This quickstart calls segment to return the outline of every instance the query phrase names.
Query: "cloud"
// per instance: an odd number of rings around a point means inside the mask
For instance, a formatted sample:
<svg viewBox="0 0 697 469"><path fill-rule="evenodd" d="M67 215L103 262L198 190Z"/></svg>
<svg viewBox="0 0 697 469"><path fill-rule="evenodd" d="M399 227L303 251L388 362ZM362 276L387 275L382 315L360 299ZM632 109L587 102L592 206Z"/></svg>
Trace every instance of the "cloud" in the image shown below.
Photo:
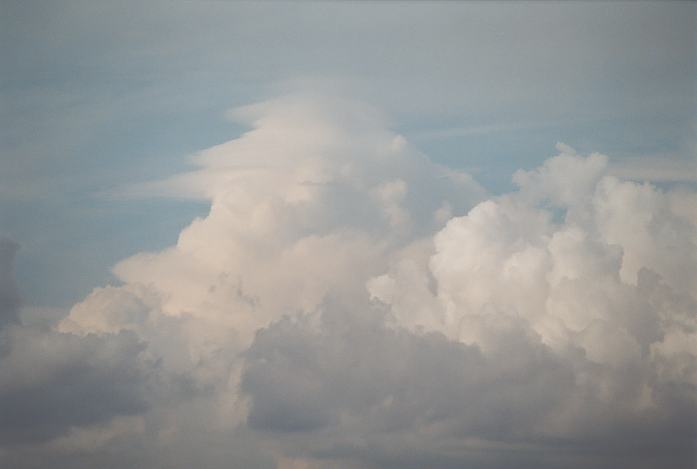
<svg viewBox="0 0 697 469"><path fill-rule="evenodd" d="M392 5L352 4L260 5L235 2L158 2L146 5L97 5L80 1L54 7L14 2L4 5L0 59L4 68L0 171L0 210L10 236L33 248L22 251L32 273L22 274L22 287L34 304L69 306L95 285L110 282L107 267L130 253L173 243L172 233L204 210L201 205L154 202L132 204L95 198L94 194L133 181L149 180L183 170L180 156L228 138L231 126L219 118L227 106L262 99L284 87L331 88L340 80L344 89L388 109L406 135L418 137L422 129L453 135L452 128L491 130L503 127L506 132L443 141L423 140L433 156L451 164L478 168L484 183L499 191L514 168L535 166L547 152L547 143L561 137L584 147L628 154L681 153L675 143L693 133L684 125L694 111L694 4L687 2L605 4L601 2L523 5L443 2L436 6L410 2L395 16ZM77 262L83 267L66 276L61 265ZM555 125L528 128L530 122ZM55 242L64 247L57 253L51 248Z"/></svg>
<svg viewBox="0 0 697 469"><path fill-rule="evenodd" d="M0 462L5 455L1 450L48 442L82 426L108 423L115 417L140 414L147 409L149 396L147 388L148 376L156 370L142 354L144 346L133 333L124 332L102 337L91 335L85 337L49 330L41 326L30 326L22 324L18 315L20 303L12 269L14 255L18 248L17 244L8 240L0 240L0 370Z"/></svg>
<svg viewBox="0 0 697 469"><path fill-rule="evenodd" d="M443 213L462 213L485 195L483 190L469 175L433 164L399 135L387 130L384 118L368 106L340 99L295 95L236 110L235 115L253 127L239 138L194 155L195 171L149 185L146 190L207 198L211 203L210 213L181 232L177 245L160 253L140 254L119 263L113 271L131 289L137 285L148 288L156 302L155 311L169 317L194 318L215 327L214 335L229 331L241 337L240 347L248 345L255 330L289 311L310 310L321 303L327 293L351 297L364 290L365 279L384 270L390 253L433 231L443 223ZM79 320L82 306L77 306L63 327L103 332L107 329L88 324L89 319ZM96 291L86 301L107 304L114 291ZM98 314L110 314L100 305Z"/></svg>
<svg viewBox="0 0 697 469"><path fill-rule="evenodd" d="M14 277L13 266L14 258L19 245L10 240L5 238L0 238L0 329L9 324L17 323L19 319L18 310L20 301Z"/></svg>
<svg viewBox="0 0 697 469"><path fill-rule="evenodd" d="M353 457L363 460L372 457L388 458L396 449L410 446L413 454L434 452L449 444L466 459L466 452L455 440L475 439L513 442L530 435L541 419L558 405L561 396L573 388L573 375L564 363L543 347L529 342L524 337L509 345L508 353L489 358L477 347L450 340L440 333L416 333L388 324L383 311L366 305L364 311L347 310L339 304L323 305L316 316L283 319L259 332L247 355L241 389L252 397L252 404L247 422L255 430L272 433L282 440L287 438L294 444L306 445L306 451L327 457L352 448Z"/></svg>
<svg viewBox="0 0 697 469"><path fill-rule="evenodd" d="M208 467L616 467L618 460L633 467L690 467L695 458L697 305L697 223L692 206L695 195L686 189L665 189L609 176L607 156L581 155L566 145L558 145L559 154L534 170L515 173L516 192L489 197L469 175L438 166L390 128L387 119L371 107L348 100L306 94L283 97L236 110L230 115L251 127L240 137L195 154L192 172L125 190L132 193L201 198L210 202L210 212L182 230L175 245L161 251L138 253L113 267L120 284L95 289L51 331L39 331L17 324L8 328L0 368L0 400L41 399L44 407L14 406L28 429L6 430L6 440L32 440L39 455L57 455L67 467L94 464L188 467L194 463ZM90 405L73 411L76 395ZM7 461L17 461L18 449L9 449Z"/></svg>
<svg viewBox="0 0 697 469"><path fill-rule="evenodd" d="M695 367L686 363L695 359L697 304L693 289L697 283L697 225L694 210L683 210L693 196L682 191L662 191L653 186L606 177L607 158L601 155L581 156L565 145L558 146L561 153L533 171L519 172L513 177L519 191L481 202L465 216L453 218L435 237L430 256L406 256L394 263L391 272L368 283L373 296L388 304L400 323L415 331L438 331L453 340L478 347L487 355L498 356L500 361L527 356L534 352L512 346L524 337L559 359L572 378L568 388L557 384L544 391L558 399L554 410L538 413L539 425L528 425L525 437L541 444L548 438L590 448L615 442L619 454L637 437L668 458L668 451L675 451L675 465L687 468L695 459ZM518 398L522 404L526 392L522 382L509 385L501 384L524 392ZM670 437L662 437L670 426Z"/></svg>
<svg viewBox="0 0 697 469"><path fill-rule="evenodd" d="M610 169L611 174L621 178L642 181L648 181L678 183L697 183L697 160L693 149L692 154L687 156L687 158L680 158L675 155L657 155L646 157L635 157L628 161L625 159L618 159Z"/></svg>
<svg viewBox="0 0 697 469"><path fill-rule="evenodd" d="M497 324L501 346L484 352L481 347L452 340L437 332L415 332L389 324L381 310L348 311L335 304L326 305L313 317L282 319L260 332L247 355L241 390L252 398L247 423L260 437L277 442L287 456L312 460L320 467L352 467L336 461L350 460L358 467L460 467L470 465L486 467L508 467L516 463L523 467L586 467L589 459L598 467L614 467L617 457L641 467L657 467L670 461L675 467L688 467L694 457L694 408L687 388L684 395L657 386L657 399L663 401L652 408L636 409L638 368L608 370L587 359L578 349L562 355L541 343L520 324ZM633 454L638 443L645 449L642 454ZM645 463L646 454L659 462Z"/></svg>
<svg viewBox="0 0 697 469"><path fill-rule="evenodd" d="M72 428L111 420L114 416L139 414L147 408L145 383L146 369L139 356L142 346L133 335L124 334L103 338L90 337L82 338L67 334L41 332L26 328L14 328L4 333L4 346L11 350L0 361L0 402L2 406L2 424L0 428L0 445L45 441L64 434Z"/></svg>

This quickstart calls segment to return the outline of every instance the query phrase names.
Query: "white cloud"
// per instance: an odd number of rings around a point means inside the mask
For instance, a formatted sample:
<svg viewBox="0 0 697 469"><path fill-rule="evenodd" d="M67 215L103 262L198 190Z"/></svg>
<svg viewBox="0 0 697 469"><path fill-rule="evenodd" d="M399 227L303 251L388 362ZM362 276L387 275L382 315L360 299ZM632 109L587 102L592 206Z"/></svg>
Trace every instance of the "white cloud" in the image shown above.
<svg viewBox="0 0 697 469"><path fill-rule="evenodd" d="M159 194L206 198L211 204L210 213L187 226L170 249L128 257L113 268L122 285L95 289L51 333L61 359L101 357L118 376L122 362L157 363L156 379L147 379L149 404L134 412L142 417L137 425L121 425L113 413L51 432L53 448L88 448L89 432L103 448L90 454L119 462L119 453L107 449L133 437L144 465L185 467L193 454L209 467L258 464L310 467L459 467L469 465L497 467L585 467L590 459L599 467L611 467L619 458L649 467L679 466L694 458L697 306L697 226L688 189L666 190L609 176L605 155L583 156L560 144L560 154L533 171L515 173L516 192L489 199L470 176L434 165L400 136L388 130L385 118L369 107L346 100L294 95L238 110L232 114L252 126L243 136L196 154L194 171L137 189ZM29 349L15 344L0 373L9 383L32 382L21 362L54 369ZM637 441L654 457L646 463L633 453ZM135 352L120 343L136 336L144 348ZM229 456L234 441L243 442L250 448Z"/></svg>

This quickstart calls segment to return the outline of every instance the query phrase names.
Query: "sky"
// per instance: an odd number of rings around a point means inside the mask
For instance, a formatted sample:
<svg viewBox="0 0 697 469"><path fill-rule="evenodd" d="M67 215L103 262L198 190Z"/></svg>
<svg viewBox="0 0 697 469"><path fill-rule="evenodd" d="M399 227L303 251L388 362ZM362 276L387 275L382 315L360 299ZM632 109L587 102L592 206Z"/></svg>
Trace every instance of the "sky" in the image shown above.
<svg viewBox="0 0 697 469"><path fill-rule="evenodd" d="M532 468L582 467L694 468L697 454L697 2L233 2L219 1L121 2L49 2L1 0L0 11L0 464L21 468L57 467L364 468L415 467Z"/></svg>

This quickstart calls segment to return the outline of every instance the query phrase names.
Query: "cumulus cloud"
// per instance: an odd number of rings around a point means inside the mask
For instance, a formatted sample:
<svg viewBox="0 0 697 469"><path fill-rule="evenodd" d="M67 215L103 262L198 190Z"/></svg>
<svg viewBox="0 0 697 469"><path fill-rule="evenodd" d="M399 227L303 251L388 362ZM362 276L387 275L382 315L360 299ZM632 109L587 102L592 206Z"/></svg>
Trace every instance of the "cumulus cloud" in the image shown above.
<svg viewBox="0 0 697 469"><path fill-rule="evenodd" d="M596 439L623 440L620 448L636 438L681 454L680 467L689 467L695 456L695 370L697 304L694 293L697 282L697 220L694 209L684 209L694 198L694 193L664 192L649 184L624 181L606 175L607 158L601 155L579 156L568 146L558 145L560 154L533 171L520 171L513 177L520 190L479 203L465 216L453 218L435 237L430 254L417 259L407 255L395 262L389 272L367 283L374 297L389 305L398 322L415 331L436 330L455 341L476 346L486 355L499 356L501 361L536 353L512 346L525 338L561 360L572 379L570 387L556 385L544 391L558 400L555 410L537 414L540 426L527 425L527 437L559 438L574 442ZM522 383L500 384L523 390Z"/></svg>
<svg viewBox="0 0 697 469"><path fill-rule="evenodd" d="M136 254L114 266L121 285L96 288L50 332L9 328L0 369L0 401L27 396L47 402L34 408L37 424L27 430L0 429L9 439L41 434L41 454L61 454L66 466L96 461L144 466L271 467L612 467L690 467L694 463L697 375L697 221L694 211L695 193L684 189L669 190L608 176L607 157L597 154L582 156L564 144L541 168L515 173L516 192L490 197L466 174L438 166L390 129L385 118L368 106L340 99L295 94L237 110L230 114L252 128L238 138L196 154L191 173L127 189L132 193L209 199L210 212L181 231L176 245L162 251ZM101 405L73 411L69 399L75 396ZM91 434L100 447L84 454ZM35 418L15 405L26 423ZM71 385L84 394L65 391Z"/></svg>
<svg viewBox="0 0 697 469"><path fill-rule="evenodd" d="M165 317L184 325L190 357L195 361L206 360L224 348L240 351L248 346L256 330L287 313L313 310L329 293L349 299L365 291L365 280L384 271L390 254L443 225L443 212L462 213L485 195L483 189L466 174L433 164L401 136L387 130L384 118L371 108L350 101L304 96L292 96L236 110L232 115L253 127L239 138L198 153L193 159L199 170L133 190L207 198L211 201L210 213L181 232L176 246L159 253L142 253L120 262L113 270L126 286L96 290L81 304L77 305L60 327L65 331L106 333L116 331L121 315L129 318L120 322L123 328L145 327Z"/></svg>

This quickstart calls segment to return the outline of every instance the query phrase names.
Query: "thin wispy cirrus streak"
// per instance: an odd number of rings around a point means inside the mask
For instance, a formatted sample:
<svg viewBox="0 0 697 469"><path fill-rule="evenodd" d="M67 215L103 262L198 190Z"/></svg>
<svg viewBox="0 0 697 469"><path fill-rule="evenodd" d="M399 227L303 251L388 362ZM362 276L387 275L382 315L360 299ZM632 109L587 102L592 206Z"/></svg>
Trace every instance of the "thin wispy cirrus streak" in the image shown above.
<svg viewBox="0 0 697 469"><path fill-rule="evenodd" d="M318 468L341 467L694 468L697 409L697 193L684 188L666 189L609 175L606 155L582 155L564 144L540 167L514 174L515 192L492 197L468 174L437 165L387 125L384 116L370 106L346 99L293 94L246 107L233 114L250 128L242 136L194 155L194 170L169 179L123 189L123 193L205 198L211 211L182 230L175 245L161 251L134 254L113 267L119 284L95 289L54 326L24 324L17 313L19 305L10 267L16 246L4 240L0 250L0 462L9 467L99 467Z"/></svg>

